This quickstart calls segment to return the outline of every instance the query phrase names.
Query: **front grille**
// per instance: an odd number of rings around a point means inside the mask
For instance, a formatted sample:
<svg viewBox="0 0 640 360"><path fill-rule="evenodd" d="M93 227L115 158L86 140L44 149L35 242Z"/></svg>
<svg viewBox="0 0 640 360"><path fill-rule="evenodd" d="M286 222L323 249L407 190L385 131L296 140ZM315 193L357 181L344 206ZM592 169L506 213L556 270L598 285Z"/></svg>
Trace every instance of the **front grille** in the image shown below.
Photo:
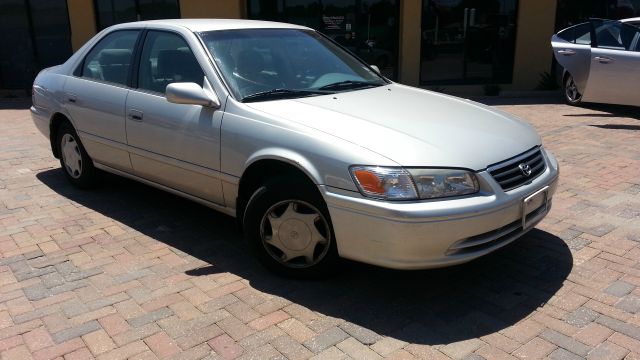
<svg viewBox="0 0 640 360"><path fill-rule="evenodd" d="M535 148L515 157L493 165L489 166L487 170L495 180L499 183L503 190L507 191L523 185L534 179L545 171L546 165L540 147ZM530 175L526 176L519 166L524 164L528 165L531 171Z"/></svg>

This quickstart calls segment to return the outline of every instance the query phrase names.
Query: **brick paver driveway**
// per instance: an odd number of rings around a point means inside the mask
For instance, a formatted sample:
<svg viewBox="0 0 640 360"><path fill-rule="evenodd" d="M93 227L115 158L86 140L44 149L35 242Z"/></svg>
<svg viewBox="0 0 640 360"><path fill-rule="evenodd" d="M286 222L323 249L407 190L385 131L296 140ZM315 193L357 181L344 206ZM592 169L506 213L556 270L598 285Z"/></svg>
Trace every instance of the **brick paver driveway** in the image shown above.
<svg viewBox="0 0 640 360"><path fill-rule="evenodd" d="M46 358L154 359L159 358L326 358L448 358L487 359L547 357L561 359L589 357L599 359L640 358L640 133L640 117L636 108L572 108L559 104L499 106L532 122L561 163L561 182L550 217L527 236L492 255L466 265L433 271L398 272L349 263L339 277L324 281L304 282L277 278L264 271L246 251L233 219L182 199L118 177L106 175L104 184L93 192L79 191L68 185L45 140L36 130L24 105L8 103L0 113L0 354L3 359Z"/></svg>

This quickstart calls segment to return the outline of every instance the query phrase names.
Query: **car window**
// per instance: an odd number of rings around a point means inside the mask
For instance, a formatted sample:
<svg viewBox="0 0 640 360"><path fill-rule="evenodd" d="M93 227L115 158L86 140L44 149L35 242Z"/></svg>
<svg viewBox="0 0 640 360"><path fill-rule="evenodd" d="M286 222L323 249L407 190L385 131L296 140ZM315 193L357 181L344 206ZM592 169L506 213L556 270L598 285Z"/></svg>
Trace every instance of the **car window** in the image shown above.
<svg viewBox="0 0 640 360"><path fill-rule="evenodd" d="M584 23L582 24L576 25L563 30L557 34L559 37L569 42L582 45L591 45L591 25L588 23Z"/></svg>
<svg viewBox="0 0 640 360"><path fill-rule="evenodd" d="M140 60L138 83L138 88L161 93L165 93L166 86L171 83L180 82L193 82L203 86L204 74L194 55L184 39L179 35L174 33L161 31L149 31L146 37Z"/></svg>
<svg viewBox="0 0 640 360"><path fill-rule="evenodd" d="M574 42L575 44L586 45L591 45L592 41L591 40L591 27L589 23L584 23L586 24L581 24L575 27L574 30L575 39Z"/></svg>
<svg viewBox="0 0 640 360"><path fill-rule="evenodd" d="M252 95L277 90L295 91L299 93L308 92L348 91L356 88L380 86L387 82L365 65L332 42L314 31L291 29L239 29L235 30L212 31L199 34L213 57L231 91L238 100ZM337 85L340 89L332 88Z"/></svg>
<svg viewBox="0 0 640 360"><path fill-rule="evenodd" d="M637 27L613 21L599 20L594 21L594 26L596 37L596 44L598 48L618 50L624 50L637 51L637 44L640 31Z"/></svg>
<svg viewBox="0 0 640 360"><path fill-rule="evenodd" d="M133 50L140 31L130 30L118 31L109 34L102 39L97 44L87 55L84 60L80 76L84 78L92 79L119 84L126 85L129 71L131 66Z"/></svg>

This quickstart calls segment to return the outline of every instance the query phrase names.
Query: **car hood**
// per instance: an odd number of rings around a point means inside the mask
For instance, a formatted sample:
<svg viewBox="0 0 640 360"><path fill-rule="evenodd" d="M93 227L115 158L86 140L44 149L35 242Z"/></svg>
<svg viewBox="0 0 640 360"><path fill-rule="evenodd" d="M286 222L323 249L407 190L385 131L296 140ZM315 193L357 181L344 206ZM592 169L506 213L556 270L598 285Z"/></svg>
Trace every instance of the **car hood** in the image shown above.
<svg viewBox="0 0 640 360"><path fill-rule="evenodd" d="M328 95L285 100L258 102L245 104L254 109L288 121L292 121L331 135L368 149L392 160L402 166L458 167L482 171L488 166L519 154L540 144L540 138L531 125L507 113L467 100L396 84L385 86Z"/></svg>

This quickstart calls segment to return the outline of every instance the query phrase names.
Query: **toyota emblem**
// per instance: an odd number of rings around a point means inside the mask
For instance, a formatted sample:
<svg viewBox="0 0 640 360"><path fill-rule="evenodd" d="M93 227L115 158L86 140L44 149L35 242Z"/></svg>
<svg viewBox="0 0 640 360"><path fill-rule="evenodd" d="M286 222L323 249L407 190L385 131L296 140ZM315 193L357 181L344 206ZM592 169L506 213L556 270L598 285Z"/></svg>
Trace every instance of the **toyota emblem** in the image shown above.
<svg viewBox="0 0 640 360"><path fill-rule="evenodd" d="M524 175L527 177L529 177L531 175L532 171L531 167L527 164L526 163L522 163L518 165L518 166L523 175Z"/></svg>

